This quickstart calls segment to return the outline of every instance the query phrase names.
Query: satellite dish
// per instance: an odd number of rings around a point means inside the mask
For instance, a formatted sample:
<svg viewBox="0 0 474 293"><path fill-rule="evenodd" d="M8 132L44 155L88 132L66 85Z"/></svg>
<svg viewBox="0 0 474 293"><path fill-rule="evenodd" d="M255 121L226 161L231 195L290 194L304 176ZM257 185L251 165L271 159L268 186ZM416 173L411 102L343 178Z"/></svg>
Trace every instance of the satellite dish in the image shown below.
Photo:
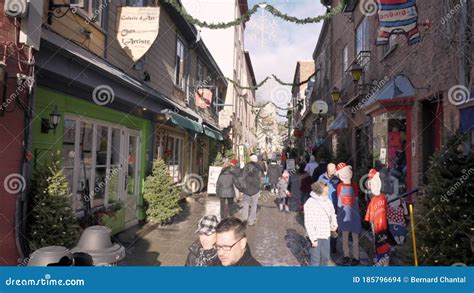
<svg viewBox="0 0 474 293"><path fill-rule="evenodd" d="M319 101L316 101L312 104L311 109L312 113L317 114L326 114L328 111L328 107L327 103L321 100L317 100Z"/></svg>

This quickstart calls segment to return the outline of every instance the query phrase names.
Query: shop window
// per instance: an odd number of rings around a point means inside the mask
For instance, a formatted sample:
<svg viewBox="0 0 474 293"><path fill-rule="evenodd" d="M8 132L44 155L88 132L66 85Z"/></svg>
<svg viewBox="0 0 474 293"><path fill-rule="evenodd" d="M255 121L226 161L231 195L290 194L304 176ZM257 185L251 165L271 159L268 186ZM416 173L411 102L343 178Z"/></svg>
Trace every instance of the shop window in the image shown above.
<svg viewBox="0 0 474 293"><path fill-rule="evenodd" d="M182 154L183 139L178 137L168 136L166 142L166 148L164 152L164 159L169 171L170 175L173 179L173 182L180 182L182 178L181 169L182 163L181 152Z"/></svg>
<svg viewBox="0 0 474 293"><path fill-rule="evenodd" d="M401 112L395 113L385 113L381 115L373 117L373 162L375 167L380 171L382 179L382 192L388 194L400 194L406 191L407 166L406 149L406 143L407 139L406 134L406 114Z"/></svg>
<svg viewBox="0 0 474 293"><path fill-rule="evenodd" d="M76 211L82 211L84 202L83 195L90 195L90 203L93 208L107 205L119 201L125 191L123 187L124 183L120 181L124 174L123 166L130 166L134 167L136 161L130 162L126 161L127 155L123 153L127 149L123 146L125 145L124 136L131 131L125 128L121 129L99 122L89 120L85 121L79 118L71 117L66 117L64 123L63 152L63 166L65 175L69 183L69 189L73 197L73 206ZM129 152L138 154L137 150L139 141L136 136L131 135L128 137L133 137L137 139L136 144L129 147ZM138 184L138 178L133 177L129 177L127 184L133 188ZM130 179L135 181L130 183Z"/></svg>

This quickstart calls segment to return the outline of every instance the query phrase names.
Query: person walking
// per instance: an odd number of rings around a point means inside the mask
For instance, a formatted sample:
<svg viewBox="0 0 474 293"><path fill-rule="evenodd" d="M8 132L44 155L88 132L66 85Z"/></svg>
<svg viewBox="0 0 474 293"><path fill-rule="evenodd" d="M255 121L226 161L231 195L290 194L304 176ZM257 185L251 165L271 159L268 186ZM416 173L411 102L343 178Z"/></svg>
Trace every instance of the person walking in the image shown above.
<svg viewBox="0 0 474 293"><path fill-rule="evenodd" d="M278 185L278 193L277 197L279 209L280 212L284 210L284 211L289 212L289 208L288 201L289 197L291 197L291 194L288 189L289 179L289 175L288 171L285 170L280 178L277 187Z"/></svg>
<svg viewBox="0 0 474 293"><path fill-rule="evenodd" d="M314 171L318 166L319 164L317 163L314 155L311 155L309 161L306 165L305 169L304 169L308 174L312 175Z"/></svg>
<svg viewBox="0 0 474 293"><path fill-rule="evenodd" d="M342 181L336 176L336 166L334 163L331 163L327 164L327 171L320 176L319 180L324 182L329 185L328 198L333 204L337 215L337 188L338 184ZM337 253L337 238L332 238L330 239L331 249L331 253Z"/></svg>
<svg viewBox="0 0 474 293"><path fill-rule="evenodd" d="M235 193L234 189L235 177L232 171L232 163L229 161L227 161L222 169L217 181L216 186L216 194L219 199L220 197L220 209L221 219L233 216L234 207L233 209Z"/></svg>
<svg viewBox="0 0 474 293"><path fill-rule="evenodd" d="M262 266L252 255L248 243L245 224L239 219L231 217L224 219L217 225L216 230L217 234L215 247L220 261L217 265L220 266Z"/></svg>
<svg viewBox="0 0 474 293"><path fill-rule="evenodd" d="M216 232L216 228L219 222L215 215L208 215L201 218L198 224L198 228L195 233L198 234L198 239L191 244L185 265L186 266L216 266L220 264L218 257L218 252L215 246L217 238Z"/></svg>
<svg viewBox="0 0 474 293"><path fill-rule="evenodd" d="M271 193L276 195L278 191L277 186L280 177L282 173L282 168L280 165L279 166L275 160L272 160L268 167L267 175L269 179L270 189Z"/></svg>
<svg viewBox="0 0 474 293"><path fill-rule="evenodd" d="M301 174L300 173L300 178L301 184L300 182L301 200L301 209L305 203L310 196L311 189L312 179L311 175L306 171L306 167L304 172L303 170Z"/></svg>
<svg viewBox="0 0 474 293"><path fill-rule="evenodd" d="M239 184L243 195L242 220L247 222L251 226L256 224L257 218L257 210L258 200L260 193L260 187L263 171L258 163L258 159L256 155L252 154L250 157L250 162L246 164L242 171L238 180L243 184Z"/></svg>
<svg viewBox="0 0 474 293"><path fill-rule="evenodd" d="M238 202L241 201L242 198L241 193L237 187L236 181L240 174L241 170L239 165L239 161L236 159L234 159L230 161L232 165L232 174L233 174L235 178L234 183L234 191L235 195L234 202Z"/></svg>
<svg viewBox="0 0 474 293"><path fill-rule="evenodd" d="M304 205L304 225L311 243L310 254L310 266L328 266L330 255L330 237L334 234L338 227L337 220L334 207L332 203L328 198L328 185L322 181L318 181L312 184L312 191L309 198Z"/></svg>

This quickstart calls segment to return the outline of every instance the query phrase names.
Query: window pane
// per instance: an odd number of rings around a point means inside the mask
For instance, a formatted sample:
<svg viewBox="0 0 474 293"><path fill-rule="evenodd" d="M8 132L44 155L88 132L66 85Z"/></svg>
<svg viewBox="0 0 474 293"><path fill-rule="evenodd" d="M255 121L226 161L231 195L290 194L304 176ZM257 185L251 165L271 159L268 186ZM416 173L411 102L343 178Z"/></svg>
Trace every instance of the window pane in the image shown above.
<svg viewBox="0 0 474 293"><path fill-rule="evenodd" d="M75 137L76 125L76 121L71 119L65 119L64 124L63 148L63 166L66 167L74 167L75 147Z"/></svg>
<svg viewBox="0 0 474 293"><path fill-rule="evenodd" d="M97 126L96 141L97 142L96 149L96 166L106 166L107 159L108 137L108 127L101 126Z"/></svg>
<svg viewBox="0 0 474 293"><path fill-rule="evenodd" d="M118 195L120 168L119 166L111 166L110 170L111 170L109 174L107 183L108 185L108 201L109 205L111 203L118 202Z"/></svg>
<svg viewBox="0 0 474 293"><path fill-rule="evenodd" d="M131 136L129 138L129 144L128 165L128 177L127 188L128 194L134 194L135 188L135 182L136 162L137 141L137 137Z"/></svg>
<svg viewBox="0 0 474 293"><path fill-rule="evenodd" d="M121 130L119 129L114 128L113 130L112 128L111 147L111 160L110 164L113 165L120 165L120 150L121 142L120 144L121 136Z"/></svg>
<svg viewBox="0 0 474 293"><path fill-rule="evenodd" d="M106 185L107 181L106 172L106 167L97 167L95 171L95 180L93 194L93 205L91 206L95 207L104 205L105 195Z"/></svg>
<svg viewBox="0 0 474 293"><path fill-rule="evenodd" d="M92 124L85 122L81 122L81 128L79 140L80 144L80 150L82 153L81 159L81 163L84 162L86 166L86 167L90 167L92 164L92 153L93 129Z"/></svg>
<svg viewBox="0 0 474 293"><path fill-rule="evenodd" d="M78 169L79 174L78 185L77 189L76 196L75 206L76 210L81 210L83 209L83 205L82 194L85 194L90 195L89 186L90 179L91 173L91 169L86 167L85 169L83 164L81 164L79 171Z"/></svg>
<svg viewBox="0 0 474 293"><path fill-rule="evenodd" d="M73 181L74 169L72 168L63 168L63 172L65 177L67 178L68 182L68 194L72 194L72 185Z"/></svg>

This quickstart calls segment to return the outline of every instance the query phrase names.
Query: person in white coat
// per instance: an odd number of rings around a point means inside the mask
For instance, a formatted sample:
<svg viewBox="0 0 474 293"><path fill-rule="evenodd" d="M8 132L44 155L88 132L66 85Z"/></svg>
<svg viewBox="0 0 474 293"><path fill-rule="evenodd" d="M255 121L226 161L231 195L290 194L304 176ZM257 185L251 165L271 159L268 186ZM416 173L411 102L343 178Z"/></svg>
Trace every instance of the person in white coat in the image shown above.
<svg viewBox="0 0 474 293"><path fill-rule="evenodd" d="M310 266L328 266L330 255L330 237L335 235L338 226L335 211L333 204L328 197L328 184L322 181L317 181L311 185L312 191L309 198L304 205L304 222L305 228L312 245L310 249Z"/></svg>

